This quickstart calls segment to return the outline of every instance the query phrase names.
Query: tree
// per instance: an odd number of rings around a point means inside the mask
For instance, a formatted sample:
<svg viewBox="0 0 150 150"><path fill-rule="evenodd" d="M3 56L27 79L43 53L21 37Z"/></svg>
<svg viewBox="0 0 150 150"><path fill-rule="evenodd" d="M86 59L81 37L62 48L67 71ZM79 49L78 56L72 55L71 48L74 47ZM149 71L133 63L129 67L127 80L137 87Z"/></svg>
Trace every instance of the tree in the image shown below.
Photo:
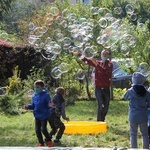
<svg viewBox="0 0 150 150"><path fill-rule="evenodd" d="M11 7L11 3L15 1L16 0L1 0L0 3L0 17L1 19L4 12L8 12L9 11Z"/></svg>
<svg viewBox="0 0 150 150"><path fill-rule="evenodd" d="M63 62L68 64L69 71L56 79L59 83L59 85L64 86L70 90L67 91L72 91L73 95L75 92L75 88L80 90L81 95L86 95L81 93L83 87L86 88L87 94L90 100L90 93L88 88L90 84L90 76L92 68L82 63L79 58L75 58L71 52L71 47L80 49L80 52L84 52L84 49L89 46L94 46L98 56L103 48L111 46L112 52L112 57L119 58L132 57L138 58L139 55L143 59L138 59L138 63L149 60L149 31L147 27L149 16L149 12L141 13L143 9L142 8L146 9L149 4L143 3L143 5L133 5L136 3L129 3L134 6L134 13L127 14L125 8L128 3L126 0L122 0L118 3L112 0L111 1L105 0L97 0L93 1L93 4L85 5L83 3L79 3L75 5L69 5L67 0L62 3L58 2L44 6L29 17L28 16L25 18L30 20L21 20L18 24L18 29L24 34L22 34L25 44L30 44L35 51L36 57L45 62L49 65L43 65L48 74L46 74L49 78L51 75L51 70L55 67L59 65ZM26 59L20 59L21 66L24 72L23 64L23 60L27 60L30 55L31 50L30 49L21 54L21 58L28 58ZM78 70L85 72L85 77L81 83L76 76ZM139 17L138 14L143 15L144 21L134 18L130 19L131 15ZM114 11L115 7L121 9L121 13L117 15ZM31 58L31 62L30 65L35 65L32 60L36 60ZM23 16L18 14L22 11L17 11L18 17ZM103 24L100 24L101 18L103 19ZM43 64L40 60L38 64ZM89 55L88 51L87 53L83 55ZM55 51L57 53L54 58ZM134 1L138 3L138 0ZM106 27L104 27L106 21ZM128 43L133 40L130 44ZM142 24L144 25L142 28ZM140 54L136 52L140 52ZM79 84L81 85L79 88Z"/></svg>

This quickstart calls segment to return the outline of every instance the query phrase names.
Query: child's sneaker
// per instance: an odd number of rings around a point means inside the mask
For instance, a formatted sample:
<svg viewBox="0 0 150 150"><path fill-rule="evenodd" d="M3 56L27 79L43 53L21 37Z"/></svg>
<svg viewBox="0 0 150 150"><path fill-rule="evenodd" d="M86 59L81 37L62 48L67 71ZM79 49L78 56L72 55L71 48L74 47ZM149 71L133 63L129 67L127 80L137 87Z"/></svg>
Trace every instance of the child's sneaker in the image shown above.
<svg viewBox="0 0 150 150"><path fill-rule="evenodd" d="M38 146L39 147L44 147L44 144L39 143Z"/></svg>
<svg viewBox="0 0 150 150"><path fill-rule="evenodd" d="M59 139L55 139L54 142L55 143L60 143L60 140Z"/></svg>
<svg viewBox="0 0 150 150"><path fill-rule="evenodd" d="M48 147L53 147L53 142L52 141L48 141L47 144Z"/></svg>
<svg viewBox="0 0 150 150"><path fill-rule="evenodd" d="M61 143L59 139L55 139L54 142L55 145L61 145Z"/></svg>

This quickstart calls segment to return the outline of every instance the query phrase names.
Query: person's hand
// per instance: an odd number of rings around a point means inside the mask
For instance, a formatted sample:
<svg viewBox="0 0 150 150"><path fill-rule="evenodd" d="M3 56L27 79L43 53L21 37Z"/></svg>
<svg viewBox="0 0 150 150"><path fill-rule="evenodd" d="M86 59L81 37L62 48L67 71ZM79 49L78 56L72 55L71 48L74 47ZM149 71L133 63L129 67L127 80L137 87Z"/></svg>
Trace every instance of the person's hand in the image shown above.
<svg viewBox="0 0 150 150"><path fill-rule="evenodd" d="M66 120L67 122L71 120L67 117Z"/></svg>
<svg viewBox="0 0 150 150"><path fill-rule="evenodd" d="M24 105L24 109L28 110L26 109L28 109L28 105Z"/></svg>
<svg viewBox="0 0 150 150"><path fill-rule="evenodd" d="M75 49L71 51L74 53L75 54L79 54L78 50Z"/></svg>
<svg viewBox="0 0 150 150"><path fill-rule="evenodd" d="M55 105L53 104L55 103L51 102L49 103L49 107L51 107Z"/></svg>
<svg viewBox="0 0 150 150"><path fill-rule="evenodd" d="M94 64L97 65L96 59L93 58L91 59Z"/></svg>

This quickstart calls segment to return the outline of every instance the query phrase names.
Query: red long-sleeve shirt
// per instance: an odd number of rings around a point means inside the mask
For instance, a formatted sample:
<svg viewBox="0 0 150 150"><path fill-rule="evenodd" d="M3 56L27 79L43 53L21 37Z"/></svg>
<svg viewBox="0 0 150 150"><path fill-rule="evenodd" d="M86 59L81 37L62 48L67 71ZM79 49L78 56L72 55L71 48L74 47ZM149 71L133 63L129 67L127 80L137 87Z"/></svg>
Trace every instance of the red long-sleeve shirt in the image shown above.
<svg viewBox="0 0 150 150"><path fill-rule="evenodd" d="M84 57L82 60L91 66L95 67L95 76L94 78L95 82L95 86L98 87L105 88L109 88L110 86L110 84L112 76L113 65L111 61L107 60L106 60L104 64L104 62L100 60L96 60L97 65L94 63L93 62L90 58ZM80 54L79 56L81 56Z"/></svg>

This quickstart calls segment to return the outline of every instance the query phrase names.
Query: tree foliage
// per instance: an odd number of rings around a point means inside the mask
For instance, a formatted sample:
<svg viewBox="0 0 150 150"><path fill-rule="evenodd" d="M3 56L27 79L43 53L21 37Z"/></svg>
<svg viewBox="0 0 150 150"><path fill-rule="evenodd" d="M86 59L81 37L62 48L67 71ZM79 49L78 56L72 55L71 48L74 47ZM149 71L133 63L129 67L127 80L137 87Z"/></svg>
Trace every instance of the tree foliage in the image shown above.
<svg viewBox="0 0 150 150"><path fill-rule="evenodd" d="M15 1L16 0L1 0L0 3L0 14L1 18L0 16L1 19L3 14L5 12L9 13L8 12L11 8L11 3Z"/></svg>
<svg viewBox="0 0 150 150"><path fill-rule="evenodd" d="M112 14L116 19L121 19L121 23L125 26L124 30L133 35L136 41L135 47L129 47L128 53L123 54L120 50L120 42L115 43L117 47L115 51L112 52L112 57L124 58L129 57L134 59L137 65L142 62L146 62L150 65L149 58L150 54L149 47L149 40L150 36L149 25L150 5L147 0L145 1L133 0L135 1L121 0L120 1L114 0L109 1L107 0L94 0L90 5L85 5L79 2L78 4L74 5L70 5L67 0L62 3L57 1L48 5L35 6L30 4L23 0L20 6L20 1L13 3L13 7L9 17L4 18L5 22L9 24L9 20L12 19L11 22L17 22L17 30L15 31L23 41L24 45L23 48L11 48L11 51L8 47L8 53L6 54L5 50L1 47L1 56L3 57L1 63L2 68L0 74L2 77L5 72L6 65L8 65L8 59L6 63L3 58L8 55L16 59L15 64L19 65L19 69L21 70L21 78L27 78L27 75L30 75L30 69L34 66L37 68L44 68L44 74L48 79L51 85L57 84L57 86L64 86L67 90L70 97L74 92L74 95L84 95L90 99L93 91L90 79L92 68L85 64L77 57L72 54L69 50L65 48L62 41L57 36L58 33L61 33L64 37L68 37L72 38L72 34L70 26L74 20L70 20L66 17L70 15L75 17L77 21L76 24L79 25L81 20L87 19L90 23L92 19L92 26L94 26L92 31L93 35L87 43L88 44L96 46L98 52L96 57L99 57L99 54L104 46L97 44L96 40L100 33L103 29L99 26L98 20L102 18L101 12L97 12L95 15L90 12L95 8L102 8L106 10L108 14ZM61 48L61 53L57 55L54 60L50 60L50 54L47 55L44 50L43 44L47 38L59 44ZM35 46L29 44L29 35L33 35L34 31L28 28L33 24L35 28L45 26L47 30L40 39L42 41L35 43L38 45L40 42L40 49L34 45ZM51 70L55 67L61 64L63 62L68 64L69 71L61 76L61 78L55 79L51 78ZM131 15L126 12L125 8L127 4L132 4L134 7L134 14L137 18L133 20L131 19ZM77 78L76 74L80 69L85 73L85 79L82 81ZM58 8L58 15L49 16L52 8ZM121 8L121 13L117 14L114 12L115 8ZM62 17L64 20L64 24L60 24ZM10 32L9 28L4 28ZM74 46L73 41L70 46ZM84 92L86 88L87 93ZM11 67L14 62L11 63ZM15 11L17 13L15 16ZM67 27L65 26L67 23Z"/></svg>

